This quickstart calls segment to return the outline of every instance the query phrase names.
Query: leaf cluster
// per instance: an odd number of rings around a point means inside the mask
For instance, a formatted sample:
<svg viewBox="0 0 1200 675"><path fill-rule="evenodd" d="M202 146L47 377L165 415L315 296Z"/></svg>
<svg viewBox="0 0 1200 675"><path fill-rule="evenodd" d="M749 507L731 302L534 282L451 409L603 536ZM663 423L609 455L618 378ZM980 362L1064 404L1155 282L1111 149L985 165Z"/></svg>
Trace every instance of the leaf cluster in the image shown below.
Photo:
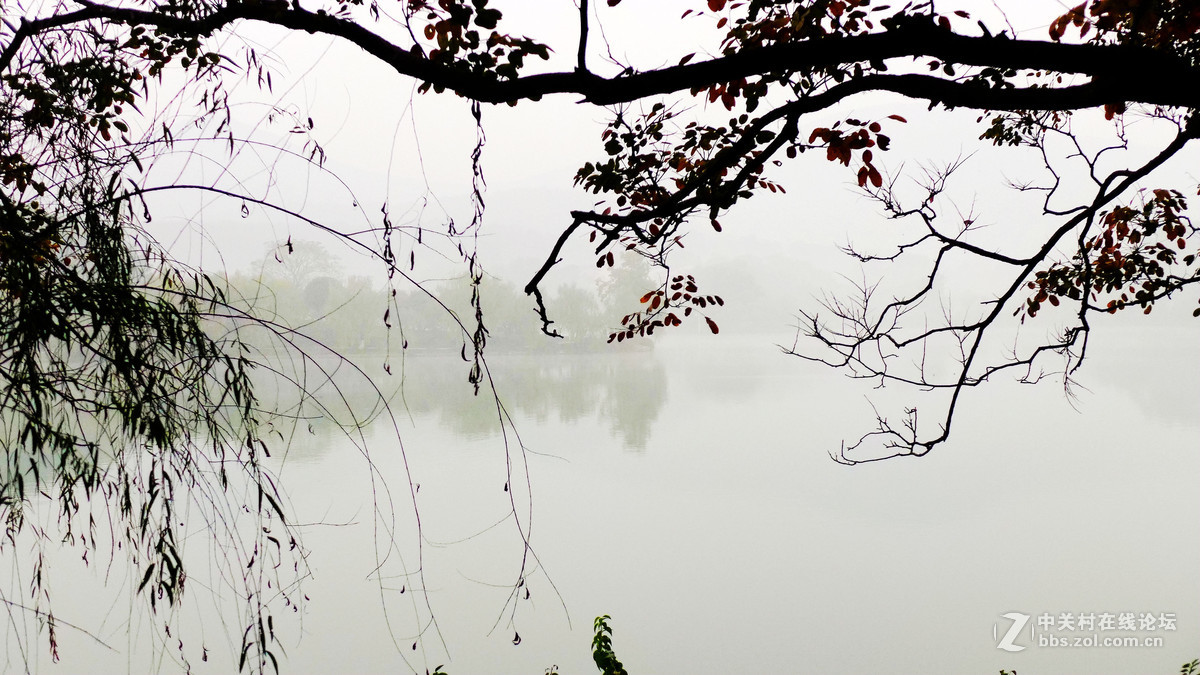
<svg viewBox="0 0 1200 675"><path fill-rule="evenodd" d="M1033 318L1046 302L1057 307L1061 300L1082 301L1086 293L1088 305L1099 306L1111 314L1135 304L1149 315L1155 301L1166 297L1186 284L1196 274L1185 269L1196 265L1196 254L1182 254L1188 247L1187 236L1195 231L1186 215L1187 201L1177 190L1156 189L1136 207L1120 205L1100 215L1099 232L1087 238L1070 262L1054 264L1038 273L1026 286L1035 292L1017 311Z"/></svg>
<svg viewBox="0 0 1200 675"><path fill-rule="evenodd" d="M500 11L488 5L488 0L439 0L435 3L419 0L408 3L407 9L410 25L418 19L424 23L419 32L429 47L426 57L432 62L458 70L501 80L515 80L528 57L535 56L545 60L549 58L549 47L530 38L502 33L496 30L503 15ZM423 92L429 91L442 92L444 87L426 82L419 89Z"/></svg>
<svg viewBox="0 0 1200 675"><path fill-rule="evenodd" d="M1175 0L1089 0L1073 7L1050 24L1048 33L1052 40L1061 42L1066 36L1068 29L1074 29L1080 38L1089 38L1092 42L1102 44L1126 44L1145 47L1177 55L1195 64L1200 53L1200 8L1194 3Z"/></svg>
<svg viewBox="0 0 1200 675"><path fill-rule="evenodd" d="M636 337L652 336L657 329L677 327L683 324L681 316L670 309L682 307L682 317L688 317L696 310L703 310L710 307L724 306L724 301L720 296L700 294L695 278L691 274L673 276L669 283L642 296L639 303L646 305L644 309L624 315L621 320L622 330L611 333L608 337L608 342L619 342ZM700 311L711 333L718 334L719 328L717 322Z"/></svg>
<svg viewBox="0 0 1200 675"><path fill-rule="evenodd" d="M613 651L612 644L612 630L608 623L612 619L608 614L595 618L594 625L595 632L592 643L593 658L602 675L629 675Z"/></svg>

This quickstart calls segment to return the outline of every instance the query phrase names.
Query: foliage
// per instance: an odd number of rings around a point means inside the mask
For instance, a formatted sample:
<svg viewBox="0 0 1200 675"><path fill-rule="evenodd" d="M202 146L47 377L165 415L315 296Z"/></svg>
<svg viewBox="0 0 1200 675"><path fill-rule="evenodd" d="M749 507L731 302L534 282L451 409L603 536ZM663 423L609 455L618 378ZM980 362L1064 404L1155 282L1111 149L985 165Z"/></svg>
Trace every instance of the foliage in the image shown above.
<svg viewBox="0 0 1200 675"><path fill-rule="evenodd" d="M464 318L472 315L470 285L460 278L424 284L436 300L417 289L395 289L394 294L371 277L350 276L333 269L301 274L291 267L294 261L306 266L303 256L323 250L316 242L298 241L293 244L295 252L277 259L270 253L253 272L229 275L227 283L238 307L251 314L294 329L302 328L306 336L341 354L387 354L390 341L398 338L403 349L422 351L456 351L463 338L460 327L445 310ZM532 310L519 288L497 277L485 276L478 285L485 315L496 328L489 330L489 351L496 353L545 353L602 349L602 338L618 323L625 298L652 283L646 271L626 264L614 269L595 291L570 283L555 289L546 300L556 311L556 324L567 331L567 340L547 341L534 320Z"/></svg>
<svg viewBox="0 0 1200 675"><path fill-rule="evenodd" d="M594 620L594 628L595 632L592 643L593 658L598 668L603 675L627 675L627 672L615 654L612 647L612 630L608 623L612 618L608 615L601 615Z"/></svg>
<svg viewBox="0 0 1200 675"><path fill-rule="evenodd" d="M1194 661L1182 665L1180 671L1180 675L1194 675L1200 667L1200 660L1192 660ZM1000 670L1000 675L1018 675L1017 671Z"/></svg>
<svg viewBox="0 0 1200 675"><path fill-rule="evenodd" d="M1183 213L1187 206L1185 197L1176 190L1155 189L1150 200L1140 193L1141 207L1119 206L1100 214L1100 231L1086 241L1082 249L1068 262L1053 263L1048 269L1037 272L1028 287L1039 292L1028 300L1023 312L1030 317L1034 317L1043 302L1058 306L1060 300L1081 301L1085 294L1090 295L1094 303L1113 313L1133 304L1141 305L1144 313L1149 314L1155 301L1171 294L1185 278L1177 275L1196 276L1186 268L1195 266L1196 254L1179 255L1188 245L1185 237L1191 229L1190 220ZM1105 303L1102 296L1113 298ZM1193 314L1200 317L1200 309Z"/></svg>
<svg viewBox="0 0 1200 675"><path fill-rule="evenodd" d="M59 511L57 535L37 534L31 589L35 612L51 618L45 624L52 655L58 657L48 574L43 573L44 548L59 538L97 557L122 550L137 573L137 590L154 610L176 608L189 578L183 559L184 513L191 512L232 549L215 564L242 601L228 612L242 615L241 661L259 671L276 664L271 612L262 600L263 582L279 579L279 568L299 570L304 555L287 523L278 490L261 461L267 454L250 377L253 365L237 332L215 330L214 319L228 314L225 295L209 275L174 264L142 229L138 203L121 183L127 172L142 168L122 117L132 109L145 61L121 56L123 48L90 32L74 30L42 39L38 49L14 51L15 37L7 44L0 135L0 172L4 177L0 239L0 377L4 463L0 478L0 508L6 523L7 553L14 552L23 533L39 533L25 513L38 511L42 494L52 498ZM194 37L155 48L133 34L129 39L153 58L196 58ZM282 605L295 603L286 580L269 592ZM236 494L254 507L243 511L227 499ZM109 520L107 538L98 526Z"/></svg>

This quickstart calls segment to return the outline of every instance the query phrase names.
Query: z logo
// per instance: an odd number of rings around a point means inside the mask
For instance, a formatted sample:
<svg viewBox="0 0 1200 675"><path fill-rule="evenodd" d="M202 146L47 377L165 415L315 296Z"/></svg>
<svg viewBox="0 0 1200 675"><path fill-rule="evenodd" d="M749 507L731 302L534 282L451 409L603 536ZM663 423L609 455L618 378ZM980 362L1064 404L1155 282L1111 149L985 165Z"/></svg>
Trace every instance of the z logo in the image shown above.
<svg viewBox="0 0 1200 675"><path fill-rule="evenodd" d="M1002 615L1002 617L1011 621L1012 623L1008 630L998 642L997 647L1006 651L1013 652L1018 652L1023 650L1027 647L1014 644L1014 641L1028 622L1031 616L1024 614L1015 612L1011 612ZM995 624L993 627L993 638L996 639L997 635L997 628Z"/></svg>

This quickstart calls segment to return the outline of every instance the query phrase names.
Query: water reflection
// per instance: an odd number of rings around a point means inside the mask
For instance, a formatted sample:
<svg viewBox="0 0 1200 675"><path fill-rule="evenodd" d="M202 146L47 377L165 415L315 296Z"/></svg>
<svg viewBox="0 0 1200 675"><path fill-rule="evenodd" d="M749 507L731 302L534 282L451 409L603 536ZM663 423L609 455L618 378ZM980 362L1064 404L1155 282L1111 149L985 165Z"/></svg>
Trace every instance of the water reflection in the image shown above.
<svg viewBox="0 0 1200 675"><path fill-rule="evenodd" d="M333 435L342 435L345 423L353 420L367 428L388 419L380 401L387 401L391 412L402 425L433 425L463 439L478 440L496 436L501 429L496 401L485 388L476 396L466 380L468 365L456 354L415 351L390 359L391 375L381 372L385 354L355 357L361 371L347 364L328 363L325 370L332 374L331 381L319 384L303 399L283 386L261 386L270 402L290 412L280 432L292 439L288 458L295 460L318 457L334 445ZM521 426L541 425L553 421L570 424L595 417L626 450L643 451L667 399L667 374L663 363L652 350L615 353L496 354L489 357L489 370L504 409Z"/></svg>
<svg viewBox="0 0 1200 675"><path fill-rule="evenodd" d="M1131 401L1095 397L1074 409L1058 389L996 382L964 399L953 445L918 461L844 467L825 454L870 411L854 381L779 355L769 344L734 343L724 333L697 352L680 342L660 342L655 352L490 356L494 377L527 447L538 570L526 576L515 622L493 630L525 551L511 521L507 468L492 399L471 396L459 355L417 351L391 361L393 375L375 378L396 409L404 449L381 418L370 425L371 469L318 405L349 405L366 418L377 394L345 365L334 375L342 394L320 387L296 419L297 437L281 476L310 550L309 600L295 622L275 627L289 642L284 673L411 672L444 662L451 673L540 674L556 663L563 674L590 672L590 618L607 612L615 618L618 653L632 672L813 672L850 675L953 672L1170 673L1196 655L1200 507L1194 485L1200 466L1195 415L1170 426L1140 414ZM1029 648L1017 655L998 649L992 631L1004 613L1115 611L1175 612L1179 627L1155 650ZM112 608L83 586L101 568L59 587L61 616L133 654L149 637L126 638L138 623L105 619ZM78 635L64 632L63 661L38 672L164 672L170 669L86 644ZM239 635L220 643L218 618L206 618L207 672L233 672ZM418 559L449 657L430 638L411 648L427 621L415 575ZM1094 353L1098 377L1129 364L1143 343L1133 339ZM1195 403L1196 360L1182 355L1169 396ZM404 492L410 466L422 514L422 557L412 551L419 539ZM384 480L394 489L396 521L373 517ZM378 533L383 522L400 543L382 569ZM359 359L370 372L382 371L382 355ZM176 645L162 645L153 655L172 658ZM136 587L141 571L118 574ZM201 532L190 550L201 556Z"/></svg>

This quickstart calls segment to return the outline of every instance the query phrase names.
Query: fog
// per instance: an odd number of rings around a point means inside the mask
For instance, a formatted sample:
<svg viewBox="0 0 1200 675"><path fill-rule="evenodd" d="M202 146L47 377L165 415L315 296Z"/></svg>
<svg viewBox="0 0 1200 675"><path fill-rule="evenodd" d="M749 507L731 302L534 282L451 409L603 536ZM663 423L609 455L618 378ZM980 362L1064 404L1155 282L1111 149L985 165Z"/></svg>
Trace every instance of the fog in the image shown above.
<svg viewBox="0 0 1200 675"><path fill-rule="evenodd" d="M573 238L545 282L547 311L565 339L545 337L525 287L576 210L597 200L571 184L578 167L599 154L603 113L568 99L483 109L485 213L478 237L449 238L446 227L471 222L469 157L477 132L462 99L414 95L412 85L351 50L263 32L292 83L270 101L313 118L328 159L321 169L286 154L244 150L222 167L184 154L161 161L158 172L211 179L215 171L371 246L381 247L384 209L394 227L398 276L356 245L279 211L191 195L155 201L153 234L183 261L214 270L240 307L302 331L306 360L292 357L276 331L248 328L244 335L256 355L307 387L302 393L262 368L257 377L266 406L281 410L275 470L309 549L304 607L277 627L288 650L282 672L418 672L445 663L450 673L590 673L591 620L610 613L616 652L631 673L817 672L822 673L1172 673L1199 653L1200 477L1200 355L1190 299L1137 316L1096 317L1087 359L1072 389L1054 374L1033 386L1005 374L963 395L950 441L927 456L845 467L831 455L928 393L861 379L782 353L797 343L798 314L879 281L879 298L901 296L924 284L929 258L863 265L842 249L891 254L915 232L913 223L886 219L844 168L814 155L772 171L788 193L758 196L722 218L723 233L699 223L674 257L670 274L688 273L725 304L711 311L718 335L698 319L650 338L610 344L609 335L668 274L631 254L601 271L584 233ZM943 218L980 222L979 243L1022 251L1055 224L1041 219L1042 196L1011 190L1008 182L1044 178L1039 159L1021 151L999 154L980 143L976 112L925 114L926 105L881 96L856 101L860 117L905 116L880 164L892 175L921 176L966 157L938 206ZM63 552L54 565L75 575L55 599L57 616L120 648L110 652L78 632L62 631L59 663L33 652L37 673L179 671L183 648L156 641L143 609L116 594L136 584L136 571L83 566ZM1038 616L1064 614L1171 615L1174 627L1111 634L1163 638L1161 647L1039 647ZM199 571L180 617L205 637L185 647L195 672L224 672L240 643L204 592L220 585ZM952 260L927 315L975 311L1012 282L991 268ZM646 3L626 2L610 19L612 48L649 67L678 52L681 37L647 40ZM478 253L488 375L479 394L468 382L473 307L459 245ZM1064 307L1021 323L1008 315L993 350L1057 334L1071 317ZM533 26L566 26L574 9L567 3L524 17ZM1014 611L1032 617L1014 652L998 648ZM1090 143L1104 144L1108 129L1091 117L1078 123ZM1020 29L1045 30L1032 10L1009 19ZM79 591L109 576L111 596ZM264 95L246 89L244 106L261 105ZM678 18L677 3L661 3L662 17ZM288 122L260 127L285 139ZM930 372L953 361L931 353ZM897 184L915 196L920 188L905 177ZM204 560L201 531L191 553Z"/></svg>

